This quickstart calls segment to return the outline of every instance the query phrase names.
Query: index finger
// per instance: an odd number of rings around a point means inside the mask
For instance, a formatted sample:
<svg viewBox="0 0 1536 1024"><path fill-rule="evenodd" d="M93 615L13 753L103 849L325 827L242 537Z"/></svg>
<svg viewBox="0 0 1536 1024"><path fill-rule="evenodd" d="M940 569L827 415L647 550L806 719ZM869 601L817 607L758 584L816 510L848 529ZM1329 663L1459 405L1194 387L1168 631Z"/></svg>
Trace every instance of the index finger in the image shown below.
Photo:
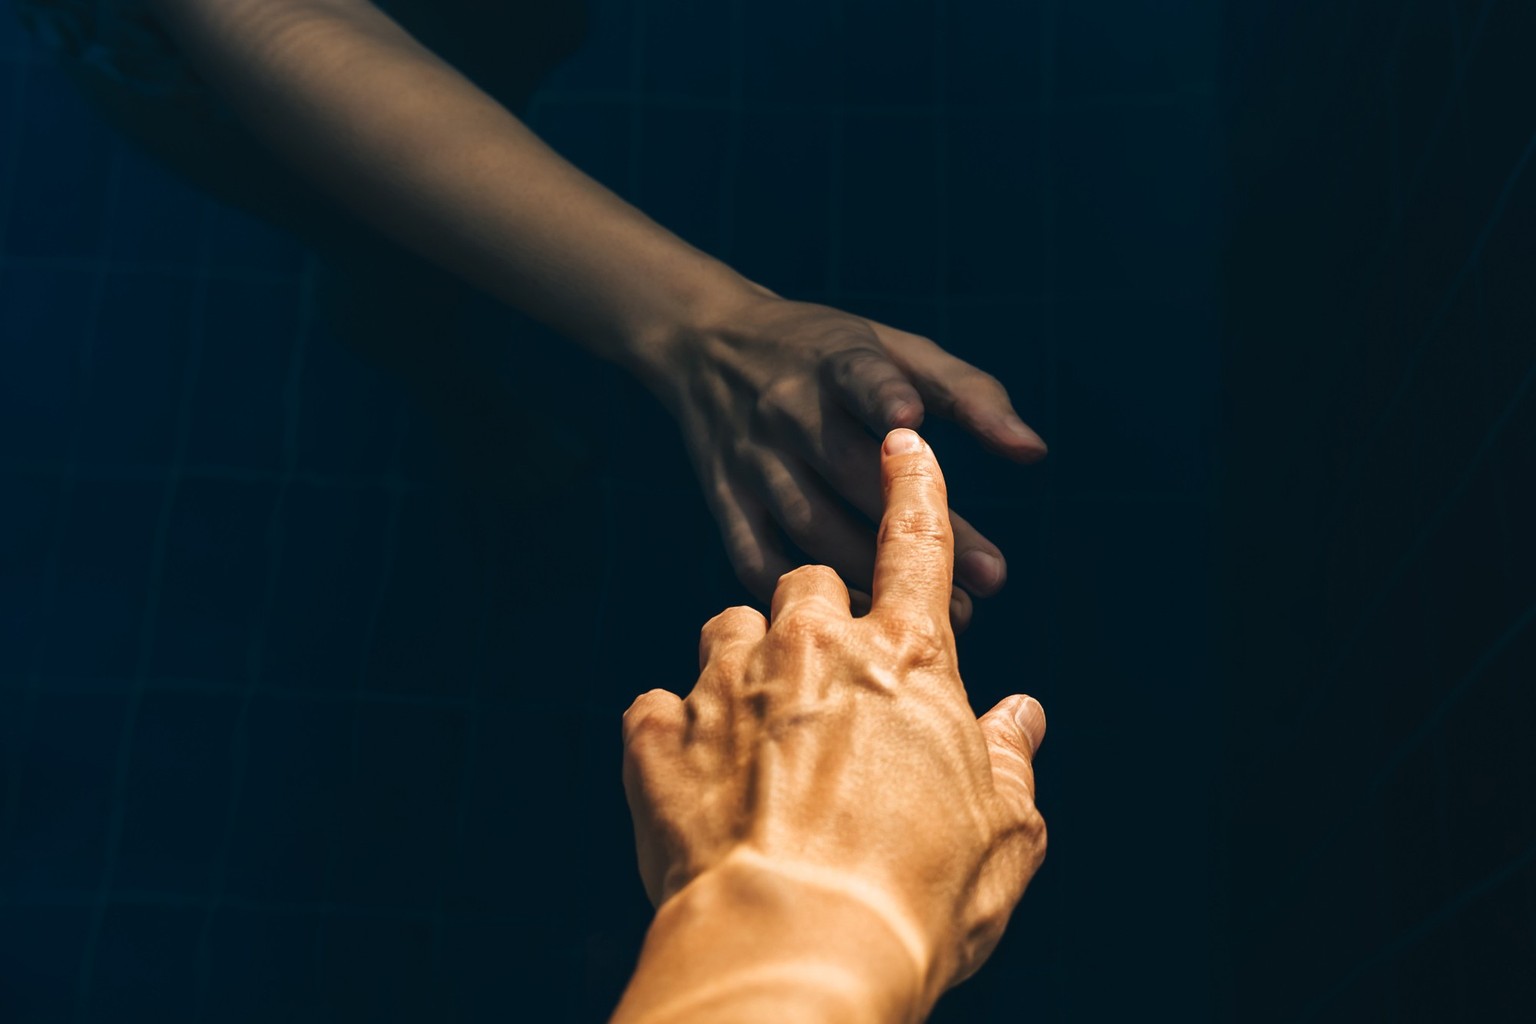
<svg viewBox="0 0 1536 1024"><path fill-rule="evenodd" d="M928 617L947 628L953 579L954 542L945 482L933 452L915 431L899 428L888 433L882 447L881 470L885 506L878 532L870 616Z"/></svg>

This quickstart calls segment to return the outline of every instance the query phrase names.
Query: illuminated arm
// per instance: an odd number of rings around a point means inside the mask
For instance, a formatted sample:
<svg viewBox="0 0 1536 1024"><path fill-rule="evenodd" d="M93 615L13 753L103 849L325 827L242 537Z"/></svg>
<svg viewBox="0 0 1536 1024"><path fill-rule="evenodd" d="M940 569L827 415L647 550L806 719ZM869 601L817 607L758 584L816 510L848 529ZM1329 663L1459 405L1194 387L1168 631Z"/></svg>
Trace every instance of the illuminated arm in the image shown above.
<svg viewBox="0 0 1536 1024"><path fill-rule="evenodd" d="M721 263L680 240L559 156L513 115L365 0L153 0L156 12L196 68L261 138L364 221L563 333L601 357L626 364L710 313L716 304L761 291Z"/></svg>

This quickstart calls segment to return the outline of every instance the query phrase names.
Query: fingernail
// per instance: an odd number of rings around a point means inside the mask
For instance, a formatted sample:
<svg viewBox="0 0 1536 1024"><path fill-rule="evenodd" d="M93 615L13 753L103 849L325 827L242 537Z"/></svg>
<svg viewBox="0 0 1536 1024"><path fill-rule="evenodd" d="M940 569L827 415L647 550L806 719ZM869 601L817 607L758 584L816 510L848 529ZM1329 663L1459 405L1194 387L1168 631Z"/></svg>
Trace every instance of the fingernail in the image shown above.
<svg viewBox="0 0 1536 1024"><path fill-rule="evenodd" d="M899 428L892 431L887 435L884 445L886 454L890 455L914 453L922 450L924 443L919 435L910 429Z"/></svg>
<svg viewBox="0 0 1536 1024"><path fill-rule="evenodd" d="M1003 572L1003 565L996 557L987 552L979 550L972 550L961 557L959 565L960 575L967 584L979 590L990 591L1000 582Z"/></svg>
<svg viewBox="0 0 1536 1024"><path fill-rule="evenodd" d="M1013 712L1014 721L1029 740L1032 754L1039 749L1046 732L1046 720L1043 706L1031 696L1025 696L1023 700L1016 703Z"/></svg>

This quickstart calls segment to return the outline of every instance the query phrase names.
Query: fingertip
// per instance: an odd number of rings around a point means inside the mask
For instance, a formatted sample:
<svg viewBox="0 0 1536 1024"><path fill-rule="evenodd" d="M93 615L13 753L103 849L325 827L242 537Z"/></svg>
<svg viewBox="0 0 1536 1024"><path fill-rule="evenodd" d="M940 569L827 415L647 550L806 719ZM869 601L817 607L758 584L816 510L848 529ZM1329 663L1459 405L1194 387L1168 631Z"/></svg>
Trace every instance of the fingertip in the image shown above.
<svg viewBox="0 0 1536 1024"><path fill-rule="evenodd" d="M967 552L957 559L956 574L974 594L984 597L990 597L1002 589L1007 577L1006 565L1001 556L988 550L978 548Z"/></svg>
<svg viewBox="0 0 1536 1024"><path fill-rule="evenodd" d="M916 430L923 423L925 416L925 410L920 399L914 398L899 401L890 408L886 417L888 429L907 429Z"/></svg>
<svg viewBox="0 0 1536 1024"><path fill-rule="evenodd" d="M898 428L889 432L884 440L883 449L885 455L892 456L916 453L925 449L926 444L917 432L908 428Z"/></svg>
<svg viewBox="0 0 1536 1024"><path fill-rule="evenodd" d="M1026 448L1022 454L1022 460L1027 464L1035 464L1044 460L1048 454L1048 450L1043 446L1036 448Z"/></svg>
<svg viewBox="0 0 1536 1024"><path fill-rule="evenodd" d="M969 626L972 618L972 608L958 596L952 598L949 605L951 630L957 637L965 633Z"/></svg>
<svg viewBox="0 0 1536 1024"><path fill-rule="evenodd" d="M1011 413L1004 416L999 428L1001 434L1011 442L1017 444L1021 444L1044 451L1046 446L1042 438L1022 421L1017 415Z"/></svg>

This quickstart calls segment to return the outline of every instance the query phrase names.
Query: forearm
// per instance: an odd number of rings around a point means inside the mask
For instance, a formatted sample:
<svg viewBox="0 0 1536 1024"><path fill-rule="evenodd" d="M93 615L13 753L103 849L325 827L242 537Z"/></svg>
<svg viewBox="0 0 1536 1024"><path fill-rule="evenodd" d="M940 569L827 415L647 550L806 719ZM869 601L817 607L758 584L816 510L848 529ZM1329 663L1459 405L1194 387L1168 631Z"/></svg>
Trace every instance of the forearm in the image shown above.
<svg viewBox="0 0 1536 1024"><path fill-rule="evenodd" d="M657 345L683 325L710 319L716 306L753 287L724 265L681 241L562 159L508 111L419 44L378 9L362 0L156 0L157 10L204 77L223 94L251 129L363 220L565 334L602 357L627 362L633 349Z"/></svg>
<svg viewBox="0 0 1536 1024"><path fill-rule="evenodd" d="M924 1020L935 998L906 944L879 914L861 901L770 873L728 864L710 870L661 906L647 936L637 969L613 1019L613 1024L684 1024L707 1021L713 1024L776 1024L786 1020L848 1024L888 1024Z"/></svg>

